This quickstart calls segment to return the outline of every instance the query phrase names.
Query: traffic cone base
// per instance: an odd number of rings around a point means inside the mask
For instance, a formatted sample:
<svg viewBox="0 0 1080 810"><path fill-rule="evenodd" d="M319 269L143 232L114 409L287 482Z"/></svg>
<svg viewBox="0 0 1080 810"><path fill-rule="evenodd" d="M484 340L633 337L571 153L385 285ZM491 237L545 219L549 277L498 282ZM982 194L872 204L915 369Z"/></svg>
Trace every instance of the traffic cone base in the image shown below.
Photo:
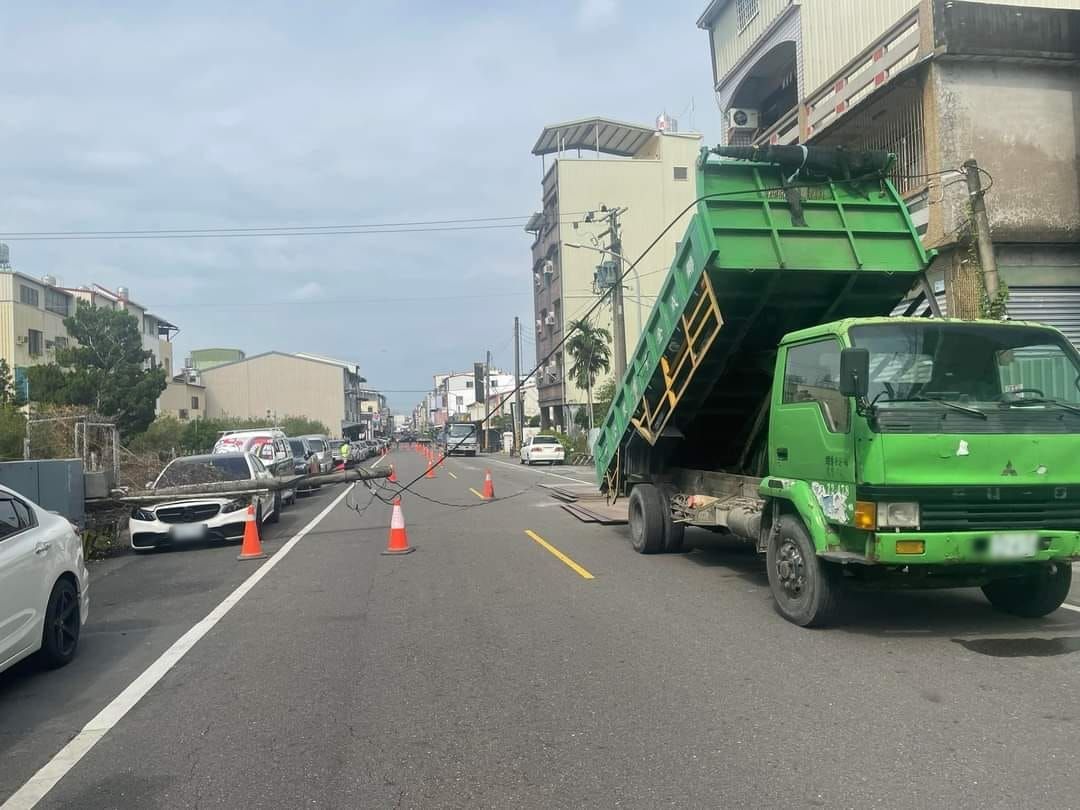
<svg viewBox="0 0 1080 810"><path fill-rule="evenodd" d="M381 554L391 556L408 554L414 552L415 548L409 545L401 504L400 498L394 499L387 549Z"/></svg>
<svg viewBox="0 0 1080 810"><path fill-rule="evenodd" d="M237 559L242 560L265 559L268 555L261 550L260 530L257 524L254 505L249 504L247 511L247 519L245 523L241 551Z"/></svg>
<svg viewBox="0 0 1080 810"><path fill-rule="evenodd" d="M396 476L395 470L393 465L391 463L390 468L390 473L387 479L388 482L393 483L398 483L398 480Z"/></svg>

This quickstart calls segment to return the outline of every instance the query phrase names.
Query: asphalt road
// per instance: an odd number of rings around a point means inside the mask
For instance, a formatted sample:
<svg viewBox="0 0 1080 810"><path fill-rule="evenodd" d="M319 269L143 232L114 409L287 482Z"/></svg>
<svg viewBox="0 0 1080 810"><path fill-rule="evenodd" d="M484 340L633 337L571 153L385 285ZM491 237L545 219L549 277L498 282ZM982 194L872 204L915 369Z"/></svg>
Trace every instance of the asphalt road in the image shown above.
<svg viewBox="0 0 1080 810"><path fill-rule="evenodd" d="M847 624L812 632L785 623L772 609L763 567L752 553L700 531L687 534L694 550L680 556L641 557L630 551L624 529L578 523L537 485L553 474L590 479L570 469L526 469L485 459L454 459L416 489L403 503L413 555L383 557L391 508L357 487L281 557L160 679L77 760L52 761L59 780L37 806L53 808L356 807L1055 807L1080 807L1075 755L1080 743L1080 612L1062 610L1041 621L1020 620L993 613L976 590L858 596ZM42 673L27 665L0 677L0 803L21 787L95 715L257 569L258 563L237 563L233 546L127 557L94 568L94 610L77 660L63 671ZM301 502L268 537L273 552L343 491L339 488ZM410 478L422 471L420 456L402 450L394 456L399 472ZM490 462L499 500L484 504L475 494Z"/></svg>

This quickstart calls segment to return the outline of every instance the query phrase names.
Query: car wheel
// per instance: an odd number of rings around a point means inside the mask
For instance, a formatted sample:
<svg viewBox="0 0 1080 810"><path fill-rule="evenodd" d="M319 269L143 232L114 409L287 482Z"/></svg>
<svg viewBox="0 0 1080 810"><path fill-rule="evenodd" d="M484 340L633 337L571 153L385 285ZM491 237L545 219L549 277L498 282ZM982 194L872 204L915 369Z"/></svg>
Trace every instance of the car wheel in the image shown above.
<svg viewBox="0 0 1080 810"><path fill-rule="evenodd" d="M523 465L525 464L525 460L524 458L519 456L519 464Z"/></svg>
<svg viewBox="0 0 1080 810"><path fill-rule="evenodd" d="M45 665L50 668L57 668L68 664L76 653L81 627L81 618L78 591L70 579L62 578L54 586L46 609L40 656Z"/></svg>

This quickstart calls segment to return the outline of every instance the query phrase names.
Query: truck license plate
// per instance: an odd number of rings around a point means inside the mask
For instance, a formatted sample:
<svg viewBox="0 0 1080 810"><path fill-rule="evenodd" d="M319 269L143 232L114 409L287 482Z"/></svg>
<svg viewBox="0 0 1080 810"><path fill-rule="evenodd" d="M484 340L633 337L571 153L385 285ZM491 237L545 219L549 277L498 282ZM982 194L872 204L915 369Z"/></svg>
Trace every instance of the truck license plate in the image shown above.
<svg viewBox="0 0 1080 810"><path fill-rule="evenodd" d="M1015 559L1035 556L1038 535L1022 533L1011 533L1007 534L995 534L990 537L990 556L995 559Z"/></svg>
<svg viewBox="0 0 1080 810"><path fill-rule="evenodd" d="M175 526L171 528L171 534L174 539L181 540L201 539L206 534L206 528L205 524L185 524Z"/></svg>

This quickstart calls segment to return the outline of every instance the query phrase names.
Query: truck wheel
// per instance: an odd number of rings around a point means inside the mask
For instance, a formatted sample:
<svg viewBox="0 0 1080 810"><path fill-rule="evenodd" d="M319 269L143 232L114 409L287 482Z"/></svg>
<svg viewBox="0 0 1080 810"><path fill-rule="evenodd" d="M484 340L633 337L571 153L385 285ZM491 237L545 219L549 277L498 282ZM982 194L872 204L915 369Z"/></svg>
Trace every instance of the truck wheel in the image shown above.
<svg viewBox="0 0 1080 810"><path fill-rule="evenodd" d="M994 608L1007 613L1028 618L1037 618L1047 615L1060 607L1069 593L1072 577L1072 567L1067 563L1053 562L1039 567L1034 573L1025 576L996 580L981 587L983 592Z"/></svg>
<svg viewBox="0 0 1080 810"><path fill-rule="evenodd" d="M628 506L631 543L635 551L642 554L654 554L663 551L664 535L664 500L659 490L652 484L638 484L631 492Z"/></svg>
<svg viewBox="0 0 1080 810"><path fill-rule="evenodd" d="M272 514L267 518L267 522L273 524L278 523L280 520L282 508L282 499L279 493L275 493Z"/></svg>
<svg viewBox="0 0 1080 810"><path fill-rule="evenodd" d="M667 553L682 553L686 526L683 522L678 524L673 520L671 512L671 499L675 492L674 487L666 486L661 488L661 494L663 502L664 528L663 551Z"/></svg>
<svg viewBox="0 0 1080 810"><path fill-rule="evenodd" d="M806 530L799 520L786 514L778 522L777 529L770 534L766 556L768 577L772 594L780 612L788 620L801 627L821 626L836 618L839 611L841 585L829 565L816 555L816 550Z"/></svg>

